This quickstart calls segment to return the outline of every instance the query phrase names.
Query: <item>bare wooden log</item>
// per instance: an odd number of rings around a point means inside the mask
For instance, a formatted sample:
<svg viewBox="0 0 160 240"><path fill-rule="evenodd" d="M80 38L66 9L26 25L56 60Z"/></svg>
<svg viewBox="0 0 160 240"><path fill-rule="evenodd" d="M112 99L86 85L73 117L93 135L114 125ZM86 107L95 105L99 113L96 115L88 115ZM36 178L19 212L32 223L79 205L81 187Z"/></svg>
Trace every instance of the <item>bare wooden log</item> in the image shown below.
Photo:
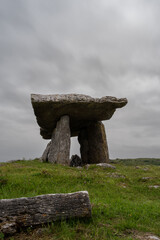
<svg viewBox="0 0 160 240"><path fill-rule="evenodd" d="M38 225L47 223L59 220L71 218L86 218L91 217L91 206L88 193L87 191L82 191L78 192L65 194L52 194L42 195L34 197L25 198L5 199L0 200L0 231L5 234L9 233L10 235L14 233L20 228Z"/></svg>

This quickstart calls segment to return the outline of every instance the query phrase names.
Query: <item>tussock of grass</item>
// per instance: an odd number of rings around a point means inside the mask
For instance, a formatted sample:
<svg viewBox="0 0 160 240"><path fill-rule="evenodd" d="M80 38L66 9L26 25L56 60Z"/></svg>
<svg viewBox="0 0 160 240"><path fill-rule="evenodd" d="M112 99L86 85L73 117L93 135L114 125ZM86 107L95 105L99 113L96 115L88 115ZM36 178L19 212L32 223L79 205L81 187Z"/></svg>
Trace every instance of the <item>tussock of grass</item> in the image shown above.
<svg viewBox="0 0 160 240"><path fill-rule="evenodd" d="M136 239L133 235L133 231L142 232L149 232L160 236L160 189L149 188L150 185L160 185L160 167L155 165L148 164L147 159L147 166L143 164L137 164L137 161L127 164L123 161L117 160L116 169L112 169L100 167L94 165L88 168L74 168L58 165L54 165L47 163L42 163L37 160L31 161L19 161L0 165L0 199L6 198L29 197L42 194L55 193L66 193L84 190L89 192L90 199L92 206L92 219L88 220L72 220L59 222L50 224L39 229L28 229L27 233L22 232L14 236L12 239L60 239L68 240L71 239L108 239L113 240Z"/></svg>

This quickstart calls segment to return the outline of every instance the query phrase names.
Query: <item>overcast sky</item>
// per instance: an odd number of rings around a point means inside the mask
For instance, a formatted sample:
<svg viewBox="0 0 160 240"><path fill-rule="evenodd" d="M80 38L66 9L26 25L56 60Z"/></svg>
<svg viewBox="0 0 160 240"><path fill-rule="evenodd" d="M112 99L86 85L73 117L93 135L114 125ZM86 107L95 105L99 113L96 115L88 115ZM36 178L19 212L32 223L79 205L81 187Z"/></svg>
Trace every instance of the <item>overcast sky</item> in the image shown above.
<svg viewBox="0 0 160 240"><path fill-rule="evenodd" d="M128 98L128 104L123 108L117 110L111 120L105 122L110 158L155 157L160 157L160 26L160 0L154 0L39 0L0 0L0 161L4 161L16 159L40 157L48 141L43 140L39 133L39 129L33 111L30 100L30 93L52 94L63 93L79 93L89 95L93 97L112 96L119 98L124 97ZM78 153L79 147L76 141L72 141L72 153Z"/></svg>

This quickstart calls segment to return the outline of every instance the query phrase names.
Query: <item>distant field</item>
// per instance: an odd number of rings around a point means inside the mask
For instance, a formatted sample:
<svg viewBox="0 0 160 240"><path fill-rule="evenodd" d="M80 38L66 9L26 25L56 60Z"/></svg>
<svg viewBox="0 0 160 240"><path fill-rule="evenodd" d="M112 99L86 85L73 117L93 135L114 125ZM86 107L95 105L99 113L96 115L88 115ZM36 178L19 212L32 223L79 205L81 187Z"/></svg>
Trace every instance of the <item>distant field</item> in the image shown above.
<svg viewBox="0 0 160 240"><path fill-rule="evenodd" d="M125 165L135 166L138 165L155 165L160 166L160 159L158 158L159 159L155 158L137 158L135 159L118 159L112 160L109 162L114 163L121 163Z"/></svg>
<svg viewBox="0 0 160 240"><path fill-rule="evenodd" d="M8 239L13 240L24 239L49 240L53 239L62 240L76 240L80 239L89 240L125 240L139 240L137 239L145 240L149 234L160 237L160 163L160 159L144 159L126 159L111 160L111 162L116 169L100 167L93 165L91 167L75 168L47 163L40 163L37 159L28 161L17 161L9 163L0 163L0 199L7 198L27 197L51 193L65 193L88 190L92 207L92 219L88 220L73 220L54 223L50 225L35 229L29 228L25 232L21 232ZM3 234L0 233L0 239L3 239Z"/></svg>

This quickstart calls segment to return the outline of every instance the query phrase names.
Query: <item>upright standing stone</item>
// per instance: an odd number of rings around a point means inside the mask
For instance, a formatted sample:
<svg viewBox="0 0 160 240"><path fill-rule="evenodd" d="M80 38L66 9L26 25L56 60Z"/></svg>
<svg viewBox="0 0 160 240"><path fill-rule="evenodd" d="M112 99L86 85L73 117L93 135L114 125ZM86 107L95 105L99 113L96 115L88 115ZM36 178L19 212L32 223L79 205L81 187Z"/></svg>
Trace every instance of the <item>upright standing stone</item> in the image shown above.
<svg viewBox="0 0 160 240"><path fill-rule="evenodd" d="M89 149L88 141L87 128L86 128L84 129L83 129L79 132L78 139L80 146L80 150L82 162L83 165L88 164L89 164L88 160L89 161L88 157Z"/></svg>
<svg viewBox="0 0 160 240"><path fill-rule="evenodd" d="M43 162L48 162L48 157L50 149L51 144L51 140L47 145L47 146L43 153L41 158L39 159Z"/></svg>
<svg viewBox="0 0 160 240"><path fill-rule="evenodd" d="M106 137L105 130L104 126L102 122L94 122L90 124L88 128L81 130L78 137L79 142L81 147L80 148L81 156L83 164L90 163L88 164L100 163L104 163L109 162L109 158L107 142Z"/></svg>
<svg viewBox="0 0 160 240"><path fill-rule="evenodd" d="M104 124L101 122L96 122L92 124L88 127L88 134L89 150L89 154L88 158L89 158L91 163L104 163L109 162L109 157L107 141L106 137Z"/></svg>
<svg viewBox="0 0 160 240"><path fill-rule="evenodd" d="M50 148L48 156L48 161L54 163L66 164L69 165L70 145L70 135L71 137L69 122L69 116L65 115L64 117L63 115L57 123L56 127L53 132L51 142Z"/></svg>

